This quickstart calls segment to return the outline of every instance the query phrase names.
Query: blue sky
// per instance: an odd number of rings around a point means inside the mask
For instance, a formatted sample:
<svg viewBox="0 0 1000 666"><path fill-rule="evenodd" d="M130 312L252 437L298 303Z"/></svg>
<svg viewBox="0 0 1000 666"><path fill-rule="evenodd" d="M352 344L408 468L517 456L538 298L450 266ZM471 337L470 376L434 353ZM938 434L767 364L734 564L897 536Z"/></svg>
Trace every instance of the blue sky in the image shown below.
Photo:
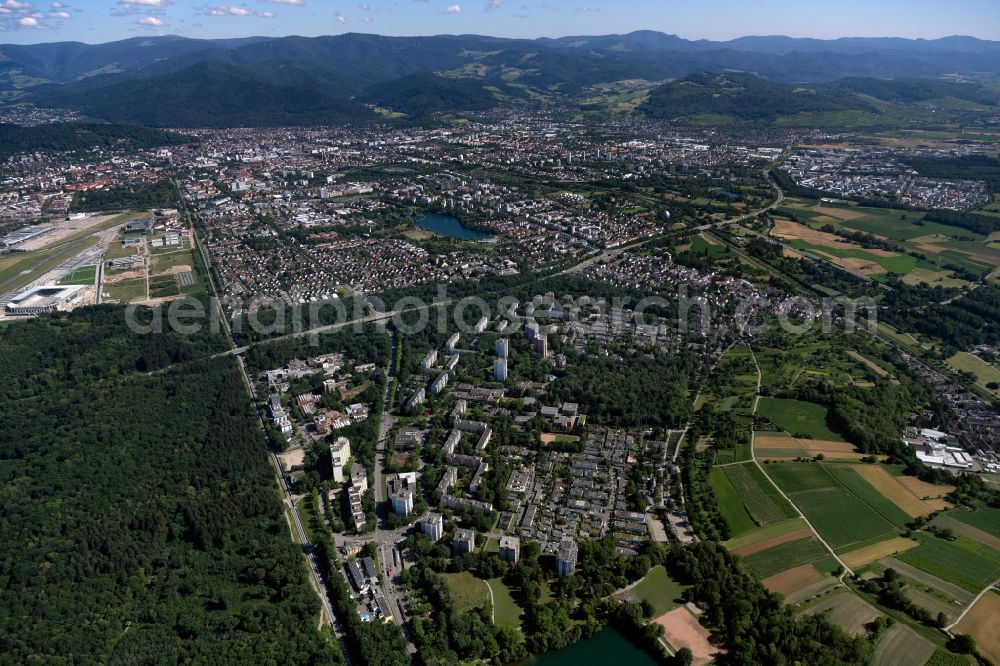
<svg viewBox="0 0 1000 666"><path fill-rule="evenodd" d="M416 35L472 33L514 37L528 37L618 33L650 28L688 38L726 39L744 35L784 35L829 38L844 36L893 36L930 38L960 34L1000 40L1000 4L995 0L675 0L442 0L251 0L218 3L203 0L0 0L0 43L28 43L73 40L95 43L150 34L178 34L193 37L232 37L256 35L316 35L363 32L393 35Z"/></svg>

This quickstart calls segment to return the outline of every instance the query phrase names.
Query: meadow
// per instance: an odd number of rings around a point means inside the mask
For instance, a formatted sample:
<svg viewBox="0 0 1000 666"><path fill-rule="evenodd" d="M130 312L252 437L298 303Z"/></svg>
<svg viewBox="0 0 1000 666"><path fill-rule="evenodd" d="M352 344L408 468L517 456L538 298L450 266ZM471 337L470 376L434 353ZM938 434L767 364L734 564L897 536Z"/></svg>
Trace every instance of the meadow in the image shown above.
<svg viewBox="0 0 1000 666"><path fill-rule="evenodd" d="M822 405L798 400L769 397L762 397L758 405L758 413L782 429L796 436L802 436L818 439L844 442L842 437L828 427L828 409Z"/></svg>

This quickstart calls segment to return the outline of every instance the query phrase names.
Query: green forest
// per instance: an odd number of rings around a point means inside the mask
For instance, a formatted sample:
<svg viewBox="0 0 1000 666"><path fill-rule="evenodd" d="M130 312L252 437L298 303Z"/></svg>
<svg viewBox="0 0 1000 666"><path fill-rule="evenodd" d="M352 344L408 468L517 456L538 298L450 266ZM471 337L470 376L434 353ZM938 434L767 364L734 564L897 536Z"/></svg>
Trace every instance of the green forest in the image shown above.
<svg viewBox="0 0 1000 666"><path fill-rule="evenodd" d="M341 664L339 651L317 627L321 605L309 585L301 551L291 542L261 433L233 358L204 359L223 344L220 338L153 335L139 338L127 330L122 309L104 306L48 316L0 330L0 373L7 379L0 393L0 476L5 539L0 544L0 653L6 663L154 664L196 663Z"/></svg>
<svg viewBox="0 0 1000 666"><path fill-rule="evenodd" d="M53 123L30 127L8 124L0 124L0 160L24 152L81 150L94 147L108 148L117 147L132 150L185 143L192 141L190 137L171 132L130 125L99 123Z"/></svg>
<svg viewBox="0 0 1000 666"><path fill-rule="evenodd" d="M70 209L75 212L88 212L127 209L138 210L173 207L178 204L178 190L170 180L163 180L151 185L124 186L101 190L91 190L78 193L74 196Z"/></svg>

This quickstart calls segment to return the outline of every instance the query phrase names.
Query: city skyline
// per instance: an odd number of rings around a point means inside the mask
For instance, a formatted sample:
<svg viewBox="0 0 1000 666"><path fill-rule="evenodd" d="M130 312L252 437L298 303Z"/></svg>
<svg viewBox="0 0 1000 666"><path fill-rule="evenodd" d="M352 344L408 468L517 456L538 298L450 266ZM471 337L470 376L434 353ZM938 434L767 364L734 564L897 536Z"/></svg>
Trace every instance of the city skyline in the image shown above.
<svg viewBox="0 0 1000 666"><path fill-rule="evenodd" d="M762 0L752 3L716 0L694 6L639 0L624 7L603 3L557 0L545 3L527 3L515 0L409 0L353 2L322 2L318 0L256 0L240 3L207 3L196 0L91 0L36 2L25 0L0 0L0 43L24 44L65 41L100 43L146 35L174 34L194 38L270 37L291 35L314 36L359 32L398 36L449 34L477 34L525 38L622 33L645 29L675 34L688 39L726 40L748 35L781 35L827 39L843 37L897 37L933 39L956 34L994 40L1000 38L1000 15L992 4L983 0L956 0L944 14L938 4L927 0L868 3L856 0L839 3L834 8L824 3L811 3L807 6L787 0Z"/></svg>

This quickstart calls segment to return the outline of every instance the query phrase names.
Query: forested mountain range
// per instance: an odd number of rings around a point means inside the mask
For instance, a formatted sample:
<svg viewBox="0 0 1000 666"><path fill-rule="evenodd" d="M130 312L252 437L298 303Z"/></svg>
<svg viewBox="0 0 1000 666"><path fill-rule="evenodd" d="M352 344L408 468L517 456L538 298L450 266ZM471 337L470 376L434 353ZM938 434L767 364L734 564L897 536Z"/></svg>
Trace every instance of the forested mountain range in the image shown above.
<svg viewBox="0 0 1000 666"><path fill-rule="evenodd" d="M783 37L747 37L725 42L693 41L657 32L643 31L622 35L529 40L470 35L394 37L352 33L335 36L197 40L174 36L138 38L96 46L72 42L24 46L0 45L0 103L24 103L73 109L93 118L163 126L232 126L361 122L379 117L363 103L418 118L438 111L480 111L501 104L577 103L591 95L594 87L627 82L649 89L708 72L750 76L740 86L756 88L782 84L806 88L816 97L839 98L807 105L861 111L872 108L871 98L896 106L958 99L973 105L994 105L1000 95L1000 43L962 37L935 40L871 39L814 40ZM661 103L642 104L642 111L656 117L728 113L709 105L692 114L661 109L668 87L658 91ZM197 93L212 89L210 100ZM801 107L805 96L793 99Z"/></svg>

